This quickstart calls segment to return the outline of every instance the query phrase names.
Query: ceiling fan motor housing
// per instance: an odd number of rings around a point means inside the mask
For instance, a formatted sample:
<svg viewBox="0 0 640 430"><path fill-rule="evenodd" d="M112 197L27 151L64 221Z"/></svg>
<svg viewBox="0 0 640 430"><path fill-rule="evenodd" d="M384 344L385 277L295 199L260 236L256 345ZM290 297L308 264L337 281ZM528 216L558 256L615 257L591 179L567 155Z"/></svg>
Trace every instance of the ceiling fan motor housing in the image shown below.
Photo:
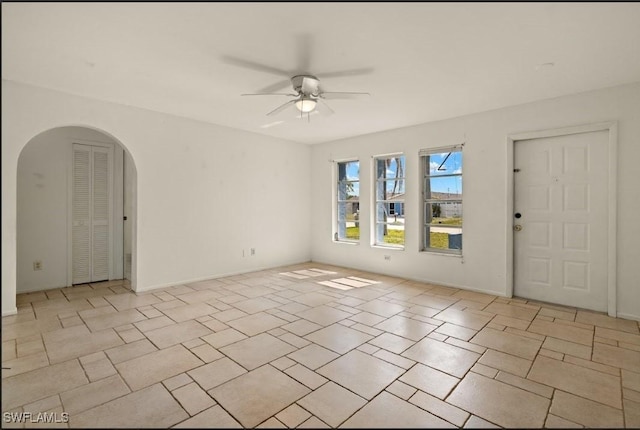
<svg viewBox="0 0 640 430"><path fill-rule="evenodd" d="M291 82L293 87L295 91L304 96L310 96L312 95L316 97L319 95L319 80L317 77L310 75L296 75L291 78Z"/></svg>

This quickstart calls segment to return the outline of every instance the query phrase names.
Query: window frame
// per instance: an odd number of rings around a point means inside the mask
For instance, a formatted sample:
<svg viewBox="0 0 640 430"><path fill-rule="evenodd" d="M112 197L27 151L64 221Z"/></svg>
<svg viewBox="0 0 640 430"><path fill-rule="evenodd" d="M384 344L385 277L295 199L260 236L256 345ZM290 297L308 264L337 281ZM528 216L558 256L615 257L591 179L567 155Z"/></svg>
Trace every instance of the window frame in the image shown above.
<svg viewBox="0 0 640 430"><path fill-rule="evenodd" d="M421 216L421 231L420 252L431 254L443 254L462 257L464 250L463 242L464 232L464 191L459 194L460 198L446 198L442 199L427 198L426 184L432 178L444 178L459 177L463 190L464 174L464 143L460 144L433 148L421 149L419 153L421 176L420 174ZM427 220L428 205L437 203L455 203L459 204L461 208L460 212L461 216L459 225L447 225L428 223ZM431 175L429 163L426 158L434 154L448 153L459 152L461 161L460 173L455 173L439 175ZM460 248L449 249L430 247L427 246L427 237L431 237L430 235L432 227L448 229L460 229Z"/></svg>
<svg viewBox="0 0 640 430"><path fill-rule="evenodd" d="M334 197L333 201L335 206L333 212L334 225L333 232L333 241L337 243L357 244L361 241L362 233L360 229L358 239L352 239L348 238L346 233L347 225L346 227L347 220L345 219L345 227L344 237L340 239L340 203L347 203L356 204L358 209L358 213L360 213L360 205L361 201L360 196L360 191L361 177L360 173L361 163L358 158L347 158L349 159L334 160ZM357 199L340 199L341 184L349 184L358 183L358 190ZM358 173L357 180L352 180L346 179L346 166L350 163L358 163ZM345 180L340 180L340 166L341 164L345 165ZM356 226L360 226L362 220L358 217L355 221Z"/></svg>
<svg viewBox="0 0 640 430"><path fill-rule="evenodd" d="M406 214L406 172L407 160L406 155L402 152L388 154L376 155L372 157L373 192L372 197L373 206L371 218L373 227L371 230L371 246L395 250L404 250L406 246L406 225L403 225L403 230L405 234L403 238L403 243L399 245L378 241L378 232L379 226L391 224L391 222L378 222L378 205L381 204L385 205L385 211L388 217L394 218L386 207L387 205L400 203L402 207L401 213ZM378 178L377 172L378 168L378 160L385 160L395 158L403 158L403 175L398 178L387 178L386 173L384 178ZM401 199L379 199L378 187L380 183L390 181L388 180L397 181L404 184L404 192L405 196Z"/></svg>

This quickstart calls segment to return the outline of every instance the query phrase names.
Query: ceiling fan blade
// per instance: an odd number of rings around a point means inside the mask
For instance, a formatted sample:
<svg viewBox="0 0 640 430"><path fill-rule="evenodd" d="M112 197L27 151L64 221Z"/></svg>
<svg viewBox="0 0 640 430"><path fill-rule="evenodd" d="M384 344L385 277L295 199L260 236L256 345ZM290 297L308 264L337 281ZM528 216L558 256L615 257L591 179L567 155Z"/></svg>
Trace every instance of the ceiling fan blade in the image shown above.
<svg viewBox="0 0 640 430"><path fill-rule="evenodd" d="M353 99L357 98L361 96L370 96L370 93L362 92L322 92L318 97L325 99Z"/></svg>
<svg viewBox="0 0 640 430"><path fill-rule="evenodd" d="M298 94L284 93L248 93L246 94L241 94L241 96L261 96L265 95L274 96L291 96L296 97L297 95Z"/></svg>
<svg viewBox="0 0 640 430"><path fill-rule="evenodd" d="M318 99L319 103L320 101L319 106L323 106L326 110L327 111L323 112L325 115L331 115L335 113L335 112L324 100L320 99Z"/></svg>
<svg viewBox="0 0 640 430"><path fill-rule="evenodd" d="M238 58L231 56L226 55L221 57L221 58L225 63L254 70L273 74L281 76L291 76L291 72L255 62Z"/></svg>
<svg viewBox="0 0 640 430"><path fill-rule="evenodd" d="M317 73L316 76L323 78L339 77L352 76L364 75L372 73L374 69L370 67L366 68L362 68L339 71L321 73Z"/></svg>
<svg viewBox="0 0 640 430"><path fill-rule="evenodd" d="M282 111L293 104L297 100L291 100L281 105L267 114L267 116L275 115L276 114Z"/></svg>
<svg viewBox="0 0 640 430"><path fill-rule="evenodd" d="M267 93L276 92L283 89L287 88L291 88L291 83L290 79L285 79L287 80L280 81L266 87L265 87L258 91L262 93Z"/></svg>

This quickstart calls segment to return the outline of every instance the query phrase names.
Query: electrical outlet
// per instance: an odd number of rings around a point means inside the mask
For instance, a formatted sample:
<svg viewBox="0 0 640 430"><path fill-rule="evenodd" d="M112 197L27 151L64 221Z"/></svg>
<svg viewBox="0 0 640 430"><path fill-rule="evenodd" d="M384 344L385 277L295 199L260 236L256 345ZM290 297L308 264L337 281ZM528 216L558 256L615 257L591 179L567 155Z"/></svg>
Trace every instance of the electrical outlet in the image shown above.
<svg viewBox="0 0 640 430"><path fill-rule="evenodd" d="M391 260L391 256L389 255L384 255L384 259L387 261L390 261Z"/></svg>
<svg viewBox="0 0 640 430"><path fill-rule="evenodd" d="M255 248L251 248L250 252L252 257L253 256L254 256L256 252Z"/></svg>
<svg viewBox="0 0 640 430"><path fill-rule="evenodd" d="M33 270L36 271L42 270L42 261L38 260L37 260L33 262Z"/></svg>

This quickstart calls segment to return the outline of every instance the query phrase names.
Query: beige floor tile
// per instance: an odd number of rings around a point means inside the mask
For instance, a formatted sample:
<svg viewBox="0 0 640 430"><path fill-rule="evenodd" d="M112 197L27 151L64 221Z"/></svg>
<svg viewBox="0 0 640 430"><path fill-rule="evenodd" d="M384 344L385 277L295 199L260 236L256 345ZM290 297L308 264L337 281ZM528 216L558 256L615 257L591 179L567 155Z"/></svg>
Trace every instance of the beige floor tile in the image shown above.
<svg viewBox="0 0 640 430"><path fill-rule="evenodd" d="M328 326L353 315L347 312L336 309L325 305L321 305L301 312L296 313L297 316L323 326Z"/></svg>
<svg viewBox="0 0 640 430"><path fill-rule="evenodd" d="M504 427L515 427L524 428L542 427L550 403L548 399L474 373L469 373L454 390L452 394L447 398L447 402L497 424Z"/></svg>
<svg viewBox="0 0 640 430"><path fill-rule="evenodd" d="M434 415L439 417L460 427L465 423L470 414L452 405L419 390L415 395L410 398L409 402L414 404Z"/></svg>
<svg viewBox="0 0 640 430"><path fill-rule="evenodd" d="M444 342L448 344L468 350L479 354L483 354L488 348L468 342L463 341L452 337L448 337ZM437 333L433 333L428 336L430 337L434 334L441 336L443 336ZM432 339L441 340L434 337Z"/></svg>
<svg viewBox="0 0 640 430"><path fill-rule="evenodd" d="M527 378L537 382L579 395L592 400L620 409L622 407L620 395L621 389L621 385L620 378L579 366L545 357L540 356L536 358Z"/></svg>
<svg viewBox="0 0 640 430"><path fill-rule="evenodd" d="M60 395L65 411L71 415L75 415L89 409L130 393L129 389L119 375L114 375L107 378L61 393Z"/></svg>
<svg viewBox="0 0 640 430"><path fill-rule="evenodd" d="M113 428L169 427L189 417L178 403L161 384L156 384L149 387L129 394L76 415L70 415L70 426L84 428L102 427Z"/></svg>
<svg viewBox="0 0 640 430"><path fill-rule="evenodd" d="M364 311L387 318L397 314L398 313L404 311L406 307L401 305L393 304L380 300L373 300L364 304L357 306L357 309Z"/></svg>
<svg viewBox="0 0 640 430"><path fill-rule="evenodd" d="M121 294L104 296L105 299L119 311L153 304L160 303L160 299L151 294L141 295L137 295L133 293L128 294Z"/></svg>
<svg viewBox="0 0 640 430"><path fill-rule="evenodd" d="M281 306L281 304L279 303L264 297L258 297L249 299L233 303L234 307L248 314L252 314Z"/></svg>
<svg viewBox="0 0 640 430"><path fill-rule="evenodd" d="M14 338L13 340L2 341L2 361L3 362L17 358L17 344Z"/></svg>
<svg viewBox="0 0 640 430"><path fill-rule="evenodd" d="M344 423L344 427L349 428L456 428L453 425L421 409L386 392L383 392L367 404Z"/></svg>
<svg viewBox="0 0 640 430"><path fill-rule="evenodd" d="M43 351L30 355L10 360L2 360L2 379L21 374L37 369L45 367L49 365L49 360L46 353Z"/></svg>
<svg viewBox="0 0 640 430"><path fill-rule="evenodd" d="M232 328L228 328L212 334L204 336L201 338L215 348L219 348L236 342L248 338L244 334Z"/></svg>
<svg viewBox="0 0 640 430"><path fill-rule="evenodd" d="M175 346L161 350L117 364L116 368L120 374L132 390L138 390L197 367L203 365L203 362L181 345Z"/></svg>
<svg viewBox="0 0 640 430"><path fill-rule="evenodd" d="M615 330L623 331L635 334L640 334L638 323L635 321L618 318L613 318L606 315L592 312L579 310L576 315L576 322L584 323Z"/></svg>
<svg viewBox="0 0 640 430"><path fill-rule="evenodd" d="M280 339L296 347L297 348L302 348L310 344L310 342L302 338L291 333L286 332L278 337Z"/></svg>
<svg viewBox="0 0 640 430"><path fill-rule="evenodd" d="M178 295L179 299L189 304L193 304L205 302L212 300L217 298L220 294L214 291L205 289L199 291Z"/></svg>
<svg viewBox="0 0 640 430"><path fill-rule="evenodd" d="M340 354L343 354L370 340L374 337L364 333L338 324L334 324L305 336L306 339Z"/></svg>
<svg viewBox="0 0 640 430"><path fill-rule="evenodd" d="M209 394L227 411L245 427L253 427L257 425L309 393L309 389L270 365L266 365L238 377L211 390Z"/></svg>
<svg viewBox="0 0 640 430"><path fill-rule="evenodd" d="M116 374L116 371L111 362L107 357L104 352L100 351L99 352L91 355L79 358L82 365L89 380L93 382L107 377Z"/></svg>
<svg viewBox="0 0 640 430"><path fill-rule="evenodd" d="M376 325L375 328L389 332L394 334L414 341L418 341L426 336L438 327L437 326L416 320L396 315Z"/></svg>
<svg viewBox="0 0 640 430"><path fill-rule="evenodd" d="M243 317L227 322L228 325L248 336L253 336L287 324L287 321L284 320L264 312L261 312Z"/></svg>
<svg viewBox="0 0 640 430"><path fill-rule="evenodd" d="M467 328L447 322L436 329L436 332L466 341L470 340L478 331L471 329Z"/></svg>
<svg viewBox="0 0 640 430"><path fill-rule="evenodd" d="M459 382L459 379L425 365L417 364L404 374L397 379L400 381L441 399L444 399Z"/></svg>
<svg viewBox="0 0 640 430"><path fill-rule="evenodd" d="M501 315L496 315L491 321L491 323L514 328L521 330L525 330L530 326L530 321Z"/></svg>
<svg viewBox="0 0 640 430"><path fill-rule="evenodd" d="M592 361L574 357L570 355L564 355L564 361L584 367L585 367L615 376L620 376L620 368L613 367L598 363Z"/></svg>
<svg viewBox="0 0 640 430"><path fill-rule="evenodd" d="M318 330L322 328L323 326L317 324L303 319L298 320L293 322L282 326L282 329L284 329L299 336L304 336L310 333Z"/></svg>
<svg viewBox="0 0 640 430"><path fill-rule="evenodd" d="M3 341L13 340L19 338L27 337L60 329L62 327L58 318L50 317L51 318L40 319L31 321L21 322L4 326L2 328L2 337Z"/></svg>
<svg viewBox="0 0 640 430"><path fill-rule="evenodd" d="M448 298L426 294L423 294L410 298L407 301L414 304L431 308L440 310L444 310L460 299L454 298Z"/></svg>
<svg viewBox="0 0 640 430"><path fill-rule="evenodd" d="M347 388L359 395L367 399L371 399L397 378L404 373L404 369L381 360L356 350L350 352L322 367L317 370L318 373Z"/></svg>
<svg viewBox="0 0 640 430"><path fill-rule="evenodd" d="M177 324L152 330L145 333L146 337L155 345L160 349L161 349L197 338L211 334L212 332L206 327L194 320L189 320Z"/></svg>
<svg viewBox="0 0 640 430"><path fill-rule="evenodd" d="M291 300L309 307L314 307L326 304L336 300L334 298L320 292L309 292L311 293L302 294L291 298Z"/></svg>
<svg viewBox="0 0 640 430"><path fill-rule="evenodd" d="M438 309L430 308L425 306L415 305L416 306L412 306L409 308L405 310L410 313L427 317L432 317L439 313L442 310Z"/></svg>
<svg viewBox="0 0 640 430"><path fill-rule="evenodd" d="M211 363L198 367L186 373L194 380L205 390L209 390L222 384L247 372L246 370L228 358L224 357Z"/></svg>
<svg viewBox="0 0 640 430"><path fill-rule="evenodd" d="M51 364L61 362L87 355L123 344L125 343L114 331L110 329L91 333L78 334L71 340L64 339L59 341L51 340L57 338L57 336L44 336L45 344ZM84 326L79 326L61 330L59 332L67 330L73 330L77 328L84 328Z"/></svg>
<svg viewBox="0 0 640 430"><path fill-rule="evenodd" d="M263 365L292 352L296 350L294 346L282 341L277 338L266 333L262 333L257 335L230 345L220 348L220 351L247 369L252 370Z"/></svg>
<svg viewBox="0 0 640 430"><path fill-rule="evenodd" d="M449 374L460 378L473 366L480 356L479 354L451 345L431 339L425 338L404 352L402 356L406 357Z"/></svg>
<svg viewBox="0 0 640 430"><path fill-rule="evenodd" d="M514 318L521 319L528 321L532 321L538 312L538 310L521 306L516 305L493 302L484 309L485 311Z"/></svg>
<svg viewBox="0 0 640 430"><path fill-rule="evenodd" d="M210 345L206 344L198 346L191 348L191 352L195 354L199 358L206 363L209 363L213 361L223 357L221 353Z"/></svg>
<svg viewBox="0 0 640 430"><path fill-rule="evenodd" d="M616 367L618 367L640 373L640 352L598 343L594 343L592 361L601 363Z"/></svg>
<svg viewBox="0 0 640 430"><path fill-rule="evenodd" d="M640 428L640 402L636 402L626 399L623 401L624 407L625 423L628 428Z"/></svg>
<svg viewBox="0 0 640 430"><path fill-rule="evenodd" d="M567 420L578 423L591 428L596 427L623 428L623 415L622 411L599 403L558 390L556 390L550 410L551 413Z"/></svg>
<svg viewBox="0 0 640 430"><path fill-rule="evenodd" d="M313 371L340 356L336 353L316 344L311 344L288 355L288 357L302 364Z"/></svg>
<svg viewBox="0 0 640 430"><path fill-rule="evenodd" d="M482 428L500 428L500 427L474 415L472 415L467 421L464 426L463 428L477 429Z"/></svg>
<svg viewBox="0 0 640 430"><path fill-rule="evenodd" d="M158 350L151 342L145 339L134 342L106 350L105 352L113 364L116 364L139 357Z"/></svg>
<svg viewBox="0 0 640 430"><path fill-rule="evenodd" d="M302 428L300 429L307 428L312 429L331 428L330 426L322 421L318 418L314 416L312 416L307 420L299 426L296 428Z"/></svg>
<svg viewBox="0 0 640 430"><path fill-rule="evenodd" d="M527 359L534 359L543 342L536 340L527 338L513 334L504 332L489 328L484 328L469 342L476 344L492 349L500 351Z"/></svg>
<svg viewBox="0 0 640 430"><path fill-rule="evenodd" d="M583 428L585 427L577 423L572 422L560 417L558 417L552 414L548 414L547 418L545 422L545 428L555 429L564 428Z"/></svg>
<svg viewBox="0 0 640 430"><path fill-rule="evenodd" d="M187 412L191 416L195 415L204 410L209 408L215 404L212 398L195 383L191 383L174 390L172 394Z"/></svg>
<svg viewBox="0 0 640 430"><path fill-rule="evenodd" d="M369 326L373 326L385 320L387 317L380 316L372 313L366 312L361 312L354 315L349 318L351 320Z"/></svg>
<svg viewBox="0 0 640 430"><path fill-rule="evenodd" d="M573 327L569 325L552 322L544 321L536 319L531 324L527 331L564 340L588 346L591 346L593 342L593 331L577 327Z"/></svg>
<svg viewBox="0 0 640 430"><path fill-rule="evenodd" d="M500 371L495 377L496 380L503 382L508 384L547 398L551 398L554 390L550 387L546 385L540 384L524 378L506 372Z"/></svg>
<svg viewBox="0 0 640 430"><path fill-rule="evenodd" d="M288 375L309 388L315 390L326 382L328 380L317 373L299 364L295 364L295 365L287 368L283 371Z"/></svg>
<svg viewBox="0 0 640 430"><path fill-rule="evenodd" d="M390 352L386 350L381 349L372 354L372 355L377 358L381 359L389 363L393 364L406 370L412 367L415 363L415 361L400 356L400 355Z"/></svg>
<svg viewBox="0 0 640 430"><path fill-rule="evenodd" d="M293 404L279 413L275 416L280 422L285 424L289 428L294 428L296 427L308 419L311 415L310 413L302 408L296 404Z"/></svg>
<svg viewBox="0 0 640 430"><path fill-rule="evenodd" d="M216 405L200 413L195 416L176 425L174 428L243 428L240 424L220 406Z"/></svg>
<svg viewBox="0 0 640 430"><path fill-rule="evenodd" d="M595 332L595 336L609 339L613 339L618 341L635 345L640 345L640 334L633 334L617 330L614 330L606 328L596 327Z"/></svg>
<svg viewBox="0 0 640 430"><path fill-rule="evenodd" d="M484 365L513 374L518 376L525 377L528 373L533 362L519 357L489 349L483 355L478 362Z"/></svg>
<svg viewBox="0 0 640 430"><path fill-rule="evenodd" d="M338 426L357 410L366 404L366 400L359 396L343 388L332 382L329 382L297 402L304 408L309 411L320 419L333 427Z"/></svg>
<svg viewBox="0 0 640 430"><path fill-rule="evenodd" d="M640 391L640 373L633 372L622 368L622 386L636 391Z"/></svg>
<svg viewBox="0 0 640 430"><path fill-rule="evenodd" d="M458 298L478 302L487 305L493 301L496 297L496 296L470 291L461 290L450 296L453 298Z"/></svg>
<svg viewBox="0 0 640 430"><path fill-rule="evenodd" d="M216 312L214 308L205 303L196 303L182 306L174 307L170 309L162 310L163 313L170 318L178 323L190 320L206 315L212 314Z"/></svg>
<svg viewBox="0 0 640 430"><path fill-rule="evenodd" d="M71 311L79 311L92 308L91 304L85 299L68 300L64 298L55 299L35 302L32 303L33 309L38 320L46 319L57 316L59 313Z"/></svg>
<svg viewBox="0 0 640 430"><path fill-rule="evenodd" d="M177 324L172 320L164 315L158 317L152 318L134 323L134 326L138 328L141 332L145 333L145 332L167 326Z"/></svg>
<svg viewBox="0 0 640 430"><path fill-rule="evenodd" d="M6 378L2 380L2 411L6 411L22 405L36 401L77 387L88 383L89 382L78 360L71 360L60 364L56 364L11 377Z"/></svg>
<svg viewBox="0 0 640 430"><path fill-rule="evenodd" d="M492 317L479 315L472 312L462 311L455 309L447 309L434 316L433 318L453 324L475 330L479 330L483 327L490 321Z"/></svg>
<svg viewBox="0 0 640 430"><path fill-rule="evenodd" d="M386 391L404 400L408 400L418 389L399 380L396 380L390 385L386 389Z"/></svg>
<svg viewBox="0 0 640 430"><path fill-rule="evenodd" d="M591 346L587 346L564 340L553 338L555 337L547 337L543 343L542 348L566 354L572 355L572 356L584 359L590 359L591 357L592 350Z"/></svg>
<svg viewBox="0 0 640 430"><path fill-rule="evenodd" d="M374 345L392 352L399 354L405 351L406 349L415 344L415 342L399 336L395 335L391 333L384 333L369 341L370 344Z"/></svg>
<svg viewBox="0 0 640 430"><path fill-rule="evenodd" d="M146 317L135 309L129 309L119 312L102 315L85 319L85 323L93 332L137 322L146 319Z"/></svg>
<svg viewBox="0 0 640 430"><path fill-rule="evenodd" d="M193 379L186 373L182 373L167 379L162 382L165 387L170 391L176 390L175 389L193 382ZM201 366L199 369L205 366Z"/></svg>

